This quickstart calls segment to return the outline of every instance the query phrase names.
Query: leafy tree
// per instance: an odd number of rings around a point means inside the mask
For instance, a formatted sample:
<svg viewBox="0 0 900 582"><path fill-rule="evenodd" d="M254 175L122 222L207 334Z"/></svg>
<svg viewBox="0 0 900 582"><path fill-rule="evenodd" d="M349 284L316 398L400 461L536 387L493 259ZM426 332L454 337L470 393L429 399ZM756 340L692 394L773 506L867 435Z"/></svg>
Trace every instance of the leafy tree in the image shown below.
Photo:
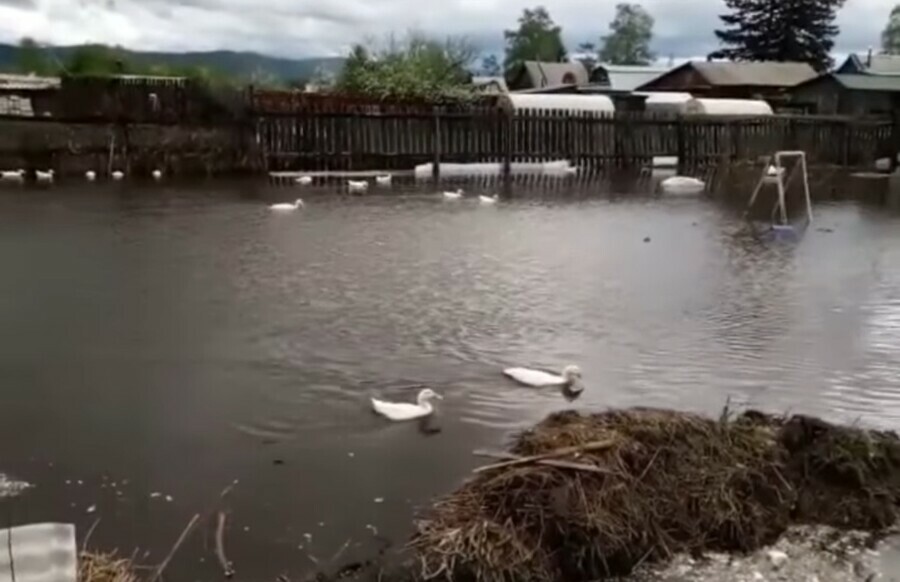
<svg viewBox="0 0 900 582"><path fill-rule="evenodd" d="M885 54L900 54L900 3L893 8L890 14L889 21L882 34L882 49Z"/></svg>
<svg viewBox="0 0 900 582"><path fill-rule="evenodd" d="M497 77L502 75L502 70L498 59L496 55L492 54L483 59L481 65L481 70L483 75L493 77Z"/></svg>
<svg viewBox="0 0 900 582"><path fill-rule="evenodd" d="M472 95L468 67L474 59L476 52L466 39L449 37L443 43L413 32L404 42L391 37L384 48L355 46L352 50L337 81L336 88L345 93L365 95L381 98L393 97L431 100L462 99Z"/></svg>
<svg viewBox="0 0 900 582"><path fill-rule="evenodd" d="M749 61L790 61L807 62L819 71L825 71L833 64L830 54L839 30L834 23L837 10L844 5L845 0L724 0L730 13L719 16L726 28L714 31L724 47L709 56L716 58Z"/></svg>
<svg viewBox="0 0 900 582"><path fill-rule="evenodd" d="M654 18L639 4L621 3L616 6L616 16L609 26L611 33L602 39L603 45L599 54L600 61L618 65L648 65L654 60L655 56L650 50L650 44L653 34Z"/></svg>
<svg viewBox="0 0 900 582"><path fill-rule="evenodd" d="M510 71L526 61L531 60L550 62L560 62L565 60L567 53L561 37L561 28L554 23L546 9L540 6L533 9L525 9L518 21L518 29L504 31L506 46L504 65L505 71Z"/></svg>
<svg viewBox="0 0 900 582"><path fill-rule="evenodd" d="M19 43L16 66L17 71L24 74L33 74L41 76L50 76L58 74L58 67L54 65L50 57L44 48L39 45L36 41L28 37L24 37Z"/></svg>
<svg viewBox="0 0 900 582"><path fill-rule="evenodd" d="M134 65L130 63L120 49L98 44L86 44L74 49L65 63L65 71L72 75L101 75L99 76L132 73L136 73Z"/></svg>

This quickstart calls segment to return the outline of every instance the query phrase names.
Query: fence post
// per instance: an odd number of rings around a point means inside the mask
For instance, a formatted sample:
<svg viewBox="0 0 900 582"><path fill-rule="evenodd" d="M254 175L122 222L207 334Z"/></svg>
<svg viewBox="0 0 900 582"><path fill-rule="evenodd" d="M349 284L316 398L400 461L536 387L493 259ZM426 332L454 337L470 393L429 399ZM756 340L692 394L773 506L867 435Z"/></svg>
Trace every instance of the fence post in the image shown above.
<svg viewBox="0 0 900 582"><path fill-rule="evenodd" d="M502 171L504 184L508 186L511 176L511 170L513 143L512 130L514 111L502 111L499 118L501 125L501 132L503 148L503 166Z"/></svg>
<svg viewBox="0 0 900 582"><path fill-rule="evenodd" d="M676 121L677 153L677 168L676 173L681 176L686 175L686 167L687 163L686 158L686 146L685 123L683 114L678 114Z"/></svg>
<svg viewBox="0 0 900 582"><path fill-rule="evenodd" d="M890 143L892 144L890 150L891 156L890 169L893 174L898 167L900 152L900 100L898 100L897 106L892 111L892 130Z"/></svg>
<svg viewBox="0 0 900 582"><path fill-rule="evenodd" d="M436 185L439 181L440 175L441 153L441 146L442 142L441 133L441 125L440 108L436 106L433 108L434 128L433 159L432 178Z"/></svg>

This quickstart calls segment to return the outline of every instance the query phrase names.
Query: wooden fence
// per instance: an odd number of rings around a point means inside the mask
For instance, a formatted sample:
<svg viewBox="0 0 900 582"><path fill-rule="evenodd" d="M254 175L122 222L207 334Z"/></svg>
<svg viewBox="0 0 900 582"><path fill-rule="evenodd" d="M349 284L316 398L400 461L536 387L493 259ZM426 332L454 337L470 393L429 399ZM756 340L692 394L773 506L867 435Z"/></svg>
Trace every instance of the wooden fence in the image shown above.
<svg viewBox="0 0 900 582"><path fill-rule="evenodd" d="M811 163L863 167L882 157L896 156L900 133L890 121L811 116L776 116L751 118L700 116L663 117L640 113L619 113L614 115L580 114L554 110L510 112L496 107L480 107L464 110L415 108L406 110L355 107L347 109L336 108L262 113L256 116L256 138L269 170L285 171L407 169L426 162L460 163L475 162L533 162L566 159L588 172L613 168L638 170L657 156L677 156L682 172L723 161L754 160L781 150L804 150Z"/></svg>

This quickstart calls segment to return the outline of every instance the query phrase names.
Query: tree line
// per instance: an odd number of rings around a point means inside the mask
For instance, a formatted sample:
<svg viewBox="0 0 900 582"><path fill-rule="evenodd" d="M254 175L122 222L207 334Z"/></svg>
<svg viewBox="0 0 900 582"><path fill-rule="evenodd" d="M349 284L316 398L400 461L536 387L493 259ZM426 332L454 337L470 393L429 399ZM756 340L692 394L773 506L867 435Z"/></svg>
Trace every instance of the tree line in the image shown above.
<svg viewBox="0 0 900 582"><path fill-rule="evenodd" d="M806 62L822 73L834 65L830 55L839 30L835 23L836 17L846 0L722 0L725 10L720 16L721 27L713 32L721 47L708 56L713 59L744 61ZM507 76L525 61L564 62L574 58L591 68L598 62L620 65L647 65L655 61L657 55L652 49L654 18L641 4L625 2L618 4L607 34L599 38L599 43L589 40L579 44L572 56L563 42L562 30L544 6L524 9L515 28L503 32L505 48L501 60L496 54L485 57L478 68L483 76ZM475 67L473 61L477 51L458 38L441 43L414 34L414 39L404 45L393 44L389 51L378 51L359 45L354 48L338 81L338 88L345 91L381 96L424 97L465 93L468 71ZM900 3L891 12L882 37L882 53L900 55Z"/></svg>
<svg viewBox="0 0 900 582"><path fill-rule="evenodd" d="M339 91L379 97L424 98L464 98L472 96L469 82L479 51L464 38L435 39L419 33L412 33L402 40L392 36L385 41L354 46L334 84ZM709 57L740 61L790 61L807 62L821 72L833 66L830 54L839 31L834 22L845 0L723 0L725 11L720 16L722 27L713 31L721 46ZM652 50L654 18L640 3L619 3L606 35L579 43L571 56L564 43L562 30L544 6L524 9L514 28L503 31L504 47L502 59L490 54L480 62L480 73L489 76L507 76L526 61L563 62L572 59L581 60L589 69L599 62L620 65L649 65L658 55ZM206 67L148 63L130 58L126 50L102 45L85 45L68 52L64 59L27 37L20 42L17 71L42 75L98 75L131 74L186 77L216 84L239 82L226 73ZM893 8L881 37L881 51L886 54L900 54L900 3ZM252 79L256 84L278 84L274 79Z"/></svg>
<svg viewBox="0 0 900 582"><path fill-rule="evenodd" d="M147 75L151 76L184 77L214 85L229 84L237 80L222 71L210 67L186 65L182 66L165 63L149 63L133 58L124 49L100 44L88 44L75 47L62 56L52 49L41 45L31 38L23 38L19 43L14 70L19 73L43 76L59 76L64 74L75 76Z"/></svg>

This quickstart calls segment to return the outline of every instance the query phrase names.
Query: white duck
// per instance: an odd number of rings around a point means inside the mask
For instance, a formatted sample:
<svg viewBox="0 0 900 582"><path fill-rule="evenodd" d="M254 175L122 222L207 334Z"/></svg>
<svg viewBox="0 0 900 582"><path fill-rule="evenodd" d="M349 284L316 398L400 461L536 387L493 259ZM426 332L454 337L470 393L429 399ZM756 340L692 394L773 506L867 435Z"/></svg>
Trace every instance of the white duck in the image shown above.
<svg viewBox="0 0 900 582"><path fill-rule="evenodd" d="M498 202L499 198L497 194L492 195L494 196L479 195L479 202L482 204L494 204Z"/></svg>
<svg viewBox="0 0 900 582"><path fill-rule="evenodd" d="M464 193L462 189L458 189L456 192L448 191L443 192L443 198L449 200L457 200L462 198Z"/></svg>
<svg viewBox="0 0 900 582"><path fill-rule="evenodd" d="M305 207L303 200L298 198L294 203L278 203L270 205L268 209L275 211L291 211L295 210L299 208Z"/></svg>
<svg viewBox="0 0 900 582"><path fill-rule="evenodd" d="M0 172L0 181L9 182L24 182L25 174L25 170L21 169L20 170L10 171L6 171Z"/></svg>
<svg viewBox="0 0 900 582"><path fill-rule="evenodd" d="M152 174L153 179L158 181L162 179L163 175L162 171L158 169L154 169L156 170L153 170L151 176Z"/></svg>
<svg viewBox="0 0 900 582"><path fill-rule="evenodd" d="M392 181L392 175L388 174L386 175L378 176L377 175L375 179L377 184L383 186L387 186L391 185Z"/></svg>
<svg viewBox="0 0 900 582"><path fill-rule="evenodd" d="M503 370L503 374L521 384L534 387L542 387L561 386L569 388L570 390L580 392L583 388L580 383L582 376L581 371L576 365L570 365L565 367L560 375L555 374L541 370L526 368L508 368Z"/></svg>
<svg viewBox="0 0 900 582"><path fill-rule="evenodd" d="M663 192L671 194L696 194L702 192L705 188L705 183L697 178L682 176L673 176L664 180L660 183Z"/></svg>
<svg viewBox="0 0 900 582"><path fill-rule="evenodd" d="M85 178L86 180L91 182L95 181L97 176L95 171L91 170L89 170L85 172Z"/></svg>
<svg viewBox="0 0 900 582"><path fill-rule="evenodd" d="M370 184L366 181L359 181L347 180L348 188L350 192L363 192L367 190Z"/></svg>
<svg viewBox="0 0 900 582"><path fill-rule="evenodd" d="M416 404L408 403L396 403L384 401L373 398L371 400L373 409L376 413L393 421L404 421L416 419L428 416L432 414L434 410L430 400L443 398L432 390L426 388L419 392Z"/></svg>
<svg viewBox="0 0 900 582"><path fill-rule="evenodd" d="M310 185L313 183L313 177L304 175L297 178L296 177L295 183L305 186Z"/></svg>
<svg viewBox="0 0 900 582"><path fill-rule="evenodd" d="M36 182L41 183L48 184L54 182L54 170L50 170L46 171L35 170L35 178Z"/></svg>
<svg viewBox="0 0 900 582"><path fill-rule="evenodd" d="M119 170L116 170L111 173L111 178L114 180L119 181L123 179L124 177L124 172L123 172Z"/></svg>

